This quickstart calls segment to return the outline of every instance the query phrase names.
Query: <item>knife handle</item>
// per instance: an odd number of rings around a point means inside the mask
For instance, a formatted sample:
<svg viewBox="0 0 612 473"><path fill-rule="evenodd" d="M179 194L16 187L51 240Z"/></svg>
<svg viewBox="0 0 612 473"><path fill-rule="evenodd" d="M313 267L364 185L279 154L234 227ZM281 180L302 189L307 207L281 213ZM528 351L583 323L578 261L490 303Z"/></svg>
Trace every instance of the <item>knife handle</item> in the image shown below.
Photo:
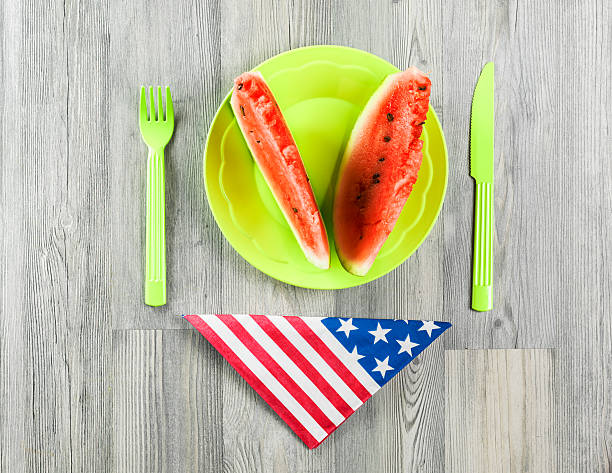
<svg viewBox="0 0 612 473"><path fill-rule="evenodd" d="M166 276L165 243L165 185L164 162L164 149L157 150L149 149L147 161L147 192L146 215L146 251L145 304L152 306L166 305Z"/></svg>
<svg viewBox="0 0 612 473"><path fill-rule="evenodd" d="M493 183L485 182L476 183L474 230L473 276L472 287L472 309L479 311L487 311L492 309L493 244Z"/></svg>

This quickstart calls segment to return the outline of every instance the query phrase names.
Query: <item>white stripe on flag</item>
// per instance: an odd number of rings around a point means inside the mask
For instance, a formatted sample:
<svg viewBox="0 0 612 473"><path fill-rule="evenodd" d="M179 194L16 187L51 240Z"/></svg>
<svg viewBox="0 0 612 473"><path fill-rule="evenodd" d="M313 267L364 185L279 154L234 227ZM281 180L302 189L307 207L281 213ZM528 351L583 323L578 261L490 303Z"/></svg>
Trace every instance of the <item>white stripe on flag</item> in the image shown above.
<svg viewBox="0 0 612 473"><path fill-rule="evenodd" d="M312 400L337 427L339 425L346 419L302 371L278 346L250 316L236 315L235 317L253 337L272 357L281 367Z"/></svg>
<svg viewBox="0 0 612 473"><path fill-rule="evenodd" d="M322 440L328 435L325 431L298 402L245 346L221 320L217 316L203 315L202 318L217 334L223 341L254 374L309 432L318 442Z"/></svg>
<svg viewBox="0 0 612 473"><path fill-rule="evenodd" d="M298 351L300 351L317 370L320 374L354 411L364 403L336 373L329 365L294 328L284 317L278 316L272 316L268 319L285 335Z"/></svg>
<svg viewBox="0 0 612 473"><path fill-rule="evenodd" d="M350 357L346 348L342 345L322 322L322 319L317 317L303 317L303 321L313 330L330 349L343 363L368 391L372 395L380 389L379 385L355 359Z"/></svg>

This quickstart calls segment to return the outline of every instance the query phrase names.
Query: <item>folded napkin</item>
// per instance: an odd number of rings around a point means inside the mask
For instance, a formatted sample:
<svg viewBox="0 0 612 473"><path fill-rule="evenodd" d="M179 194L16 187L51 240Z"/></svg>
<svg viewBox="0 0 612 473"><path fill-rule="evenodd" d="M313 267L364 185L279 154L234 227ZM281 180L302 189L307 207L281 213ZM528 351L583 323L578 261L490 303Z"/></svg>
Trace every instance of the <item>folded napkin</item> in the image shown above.
<svg viewBox="0 0 612 473"><path fill-rule="evenodd" d="M184 316L222 355L306 444L310 448L315 448L377 391L452 325L446 322L382 319L249 315L225 315L188 315Z"/></svg>

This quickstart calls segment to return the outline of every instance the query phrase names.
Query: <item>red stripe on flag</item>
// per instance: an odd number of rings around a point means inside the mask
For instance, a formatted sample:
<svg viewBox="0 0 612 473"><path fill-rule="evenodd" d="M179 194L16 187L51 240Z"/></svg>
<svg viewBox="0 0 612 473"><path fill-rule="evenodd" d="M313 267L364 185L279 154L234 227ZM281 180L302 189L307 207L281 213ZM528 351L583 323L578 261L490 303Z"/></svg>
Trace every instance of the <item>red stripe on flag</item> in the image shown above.
<svg viewBox="0 0 612 473"><path fill-rule="evenodd" d="M310 449L314 448L320 444L283 404L235 354L204 320L196 315L186 315L184 318L188 320L215 348L264 400L287 424L304 442Z"/></svg>
<svg viewBox="0 0 612 473"><path fill-rule="evenodd" d="M319 373L319 372L275 325L270 320L267 316L259 315L250 315L254 320L279 347L302 371L344 417L350 416L354 411L336 391Z"/></svg>
<svg viewBox="0 0 612 473"><path fill-rule="evenodd" d="M286 319L298 332L344 381L359 398L363 402L370 398L370 394L364 386L360 382L330 349L300 317L294 316L287 316Z"/></svg>
<svg viewBox="0 0 612 473"><path fill-rule="evenodd" d="M329 435L337 427L299 386L293 379L274 359L252 336L239 322L233 315L219 315L220 320L224 322L228 327L247 348L268 370L280 383L313 418Z"/></svg>

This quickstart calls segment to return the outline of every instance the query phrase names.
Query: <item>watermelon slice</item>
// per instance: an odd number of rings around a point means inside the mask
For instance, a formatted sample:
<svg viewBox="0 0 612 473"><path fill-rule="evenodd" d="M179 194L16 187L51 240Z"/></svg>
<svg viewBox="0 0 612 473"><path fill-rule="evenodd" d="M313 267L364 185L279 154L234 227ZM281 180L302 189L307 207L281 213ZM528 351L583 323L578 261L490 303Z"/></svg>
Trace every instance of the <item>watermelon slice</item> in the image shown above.
<svg viewBox="0 0 612 473"><path fill-rule="evenodd" d="M368 272L381 248L392 230L416 181L422 160L422 142L420 138L428 110L431 82L422 72L412 67L405 71L388 76L369 100L353 128L340 166L333 211L334 233L337 253L343 266L351 273L362 276Z"/></svg>
<svg viewBox="0 0 612 473"><path fill-rule="evenodd" d="M328 269L330 260L329 244L323 220L319 210L300 155L291 133L270 89L260 72L246 72L236 78L231 99L231 105L242 133L255 160L308 261L320 269Z"/></svg>

